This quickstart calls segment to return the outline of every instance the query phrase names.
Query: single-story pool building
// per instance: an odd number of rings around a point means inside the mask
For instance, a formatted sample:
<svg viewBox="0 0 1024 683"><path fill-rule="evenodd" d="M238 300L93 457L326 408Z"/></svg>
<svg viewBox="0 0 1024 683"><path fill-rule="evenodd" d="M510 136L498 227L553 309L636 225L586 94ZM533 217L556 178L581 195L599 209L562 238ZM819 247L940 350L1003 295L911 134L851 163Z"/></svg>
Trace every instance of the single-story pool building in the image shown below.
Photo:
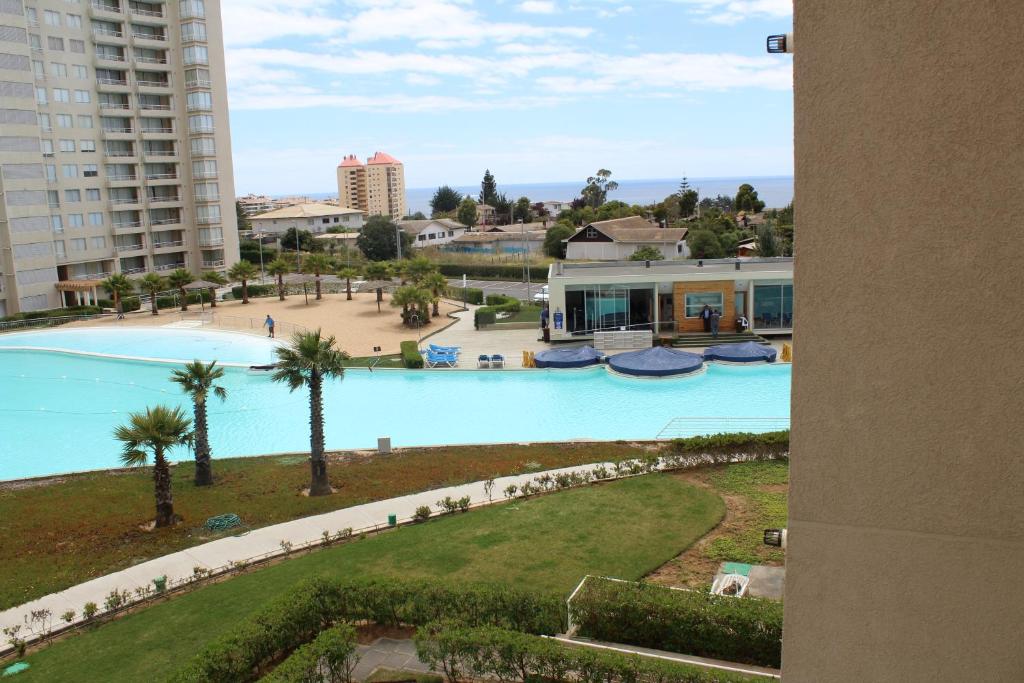
<svg viewBox="0 0 1024 683"><path fill-rule="evenodd" d="M669 261L626 261L591 263L554 262L549 268L549 316L551 341L565 341L592 338L595 331L628 330L650 330L657 334L682 334L704 332L701 312L706 305L721 312L720 332L738 332L744 319L755 334L793 334L793 257Z"/></svg>

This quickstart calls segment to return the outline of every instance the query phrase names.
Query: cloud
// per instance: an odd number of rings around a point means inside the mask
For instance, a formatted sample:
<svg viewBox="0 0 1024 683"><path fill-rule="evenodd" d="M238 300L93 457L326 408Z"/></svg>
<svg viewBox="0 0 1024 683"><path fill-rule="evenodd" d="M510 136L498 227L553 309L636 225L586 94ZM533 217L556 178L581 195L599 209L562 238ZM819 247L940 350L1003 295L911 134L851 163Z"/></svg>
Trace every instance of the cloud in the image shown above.
<svg viewBox="0 0 1024 683"><path fill-rule="evenodd" d="M426 74L418 73L410 73L405 76L405 82L410 85L427 87L439 85L442 82L440 78Z"/></svg>
<svg viewBox="0 0 1024 683"><path fill-rule="evenodd" d="M286 3L275 0L223 0L222 7L225 45L229 48L234 46L255 45L285 37L329 37L343 28L344 22L329 16L327 10L331 4L322 0L290 0Z"/></svg>
<svg viewBox="0 0 1024 683"><path fill-rule="evenodd" d="M557 8L554 2L545 0L527 0L517 5L517 10L524 13L541 14L553 14L557 12Z"/></svg>
<svg viewBox="0 0 1024 683"><path fill-rule="evenodd" d="M792 0L672 0L676 2L693 6L696 14L711 23L731 25L750 19L779 19L788 17L792 15Z"/></svg>

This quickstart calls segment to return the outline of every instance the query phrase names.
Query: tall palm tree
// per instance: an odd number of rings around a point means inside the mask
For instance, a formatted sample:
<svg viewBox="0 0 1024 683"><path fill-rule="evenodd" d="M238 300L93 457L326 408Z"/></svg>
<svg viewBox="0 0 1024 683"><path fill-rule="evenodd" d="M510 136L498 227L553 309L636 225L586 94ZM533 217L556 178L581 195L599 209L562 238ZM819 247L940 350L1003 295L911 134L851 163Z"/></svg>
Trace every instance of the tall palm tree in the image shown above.
<svg viewBox="0 0 1024 683"><path fill-rule="evenodd" d="M306 259L304 265L306 271L314 274L317 278L315 284L316 300L322 300L322 294L320 276L324 273L330 272L334 267L333 261L326 255L319 253L312 253Z"/></svg>
<svg viewBox="0 0 1024 683"><path fill-rule="evenodd" d="M195 276L189 271L183 268L179 268L171 272L168 277L168 283L173 287L178 289L181 299L181 311L188 311L188 306L187 293L184 287L195 280Z"/></svg>
<svg viewBox="0 0 1024 683"><path fill-rule="evenodd" d="M126 466L141 466L147 463L149 451L153 454L154 466L154 485L156 506L155 527L159 528L171 526L175 521L172 493L172 485L166 451L172 447L191 444L191 422L179 407L156 406L146 409L145 413L129 413L129 423L115 428L113 436L124 444L121 459Z"/></svg>
<svg viewBox="0 0 1024 683"><path fill-rule="evenodd" d="M134 290L134 283L125 275L121 273L115 273L101 282L103 288L112 296L115 308L119 316L124 312L122 301L122 297L130 295Z"/></svg>
<svg viewBox="0 0 1024 683"><path fill-rule="evenodd" d="M234 264L228 272L228 276L233 280L240 282L242 287L242 304L249 304L248 293L248 281L256 277L258 271L254 265L248 261L244 260L240 260Z"/></svg>
<svg viewBox="0 0 1024 683"><path fill-rule="evenodd" d="M285 301L285 288L283 280L283 276L290 272L290 266L285 260L278 258L269 263L266 267L266 271L277 278L277 282L278 294L281 301Z"/></svg>
<svg viewBox="0 0 1024 683"><path fill-rule="evenodd" d="M430 293L432 305L432 316L437 317L440 315L439 310L439 303L440 299L446 292L448 288L448 281L446 277L438 271L434 270L423 277L420 284L424 289Z"/></svg>
<svg viewBox="0 0 1024 683"><path fill-rule="evenodd" d="M360 274L357 269L349 267L339 269L336 274L340 278L346 279L346 300L352 300L352 293L351 282L352 278L356 277Z"/></svg>
<svg viewBox="0 0 1024 683"><path fill-rule="evenodd" d="M213 485L211 453L208 434L207 399L211 393L222 401L227 397L227 389L214 383L224 376L224 369L216 366L216 361L206 364L199 360L185 364L184 369L172 371L171 380L181 386L184 392L189 395L193 402L194 426L195 485L200 486Z"/></svg>
<svg viewBox="0 0 1024 683"><path fill-rule="evenodd" d="M365 277L370 280L381 280L390 279L392 271L388 263L381 261L372 261L366 265L364 273ZM383 290L379 286L376 291L378 305L383 299Z"/></svg>
<svg viewBox="0 0 1024 683"><path fill-rule="evenodd" d="M229 282L226 277L218 271L208 271L203 274L202 279L216 284L221 286L225 285ZM216 307L217 305L216 289L212 287L208 290L209 293L211 308Z"/></svg>
<svg viewBox="0 0 1024 683"><path fill-rule="evenodd" d="M436 271L436 267L430 260L423 256L418 256L405 262L405 271L409 279L414 283L421 286L425 278L431 273Z"/></svg>
<svg viewBox="0 0 1024 683"><path fill-rule="evenodd" d="M151 312L154 316L158 315L158 307L157 303L158 293L162 291L167 287L167 283L165 279L156 273L148 273L139 280L137 284L140 290L148 294L151 299Z"/></svg>
<svg viewBox="0 0 1024 683"><path fill-rule="evenodd" d="M310 457L311 475L310 496L326 495L332 492L327 474L327 465L325 454L324 419L322 389L323 380L335 377L342 377L344 372L343 363L347 357L346 353L336 348L334 336L322 337L320 329L312 332L298 332L293 335L290 344L276 349L278 361L272 377L274 381L287 383L292 392L304 386L309 388L311 453Z"/></svg>

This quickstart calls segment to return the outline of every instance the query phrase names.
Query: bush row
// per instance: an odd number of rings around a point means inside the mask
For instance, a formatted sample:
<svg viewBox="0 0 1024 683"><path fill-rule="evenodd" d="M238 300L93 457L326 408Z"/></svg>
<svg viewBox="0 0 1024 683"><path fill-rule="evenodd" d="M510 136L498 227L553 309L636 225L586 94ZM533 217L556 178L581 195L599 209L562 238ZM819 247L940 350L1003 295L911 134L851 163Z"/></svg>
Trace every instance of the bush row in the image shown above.
<svg viewBox="0 0 1024 683"><path fill-rule="evenodd" d="M449 286L446 292L446 296L450 299L457 301L464 301L469 304L480 305L484 304L484 293L482 289L471 288L453 287Z"/></svg>
<svg viewBox="0 0 1024 683"><path fill-rule="evenodd" d="M517 299L502 295L490 295L486 297L487 305L480 308L474 312L474 324L477 329L489 325L493 325L497 320L497 314L502 312L515 313L521 310L522 303Z"/></svg>
<svg viewBox="0 0 1024 683"><path fill-rule="evenodd" d="M82 315L89 315L101 313L102 309L98 306L74 306L72 307L19 313L4 317L0 317L0 322L8 322L22 320L27 320Z"/></svg>
<svg viewBox="0 0 1024 683"><path fill-rule="evenodd" d="M438 620L458 618L471 626L494 625L531 633L554 634L565 630L565 612L562 597L554 593L528 593L502 585L472 584L449 585L431 580L406 581L387 579L344 580L319 577L304 582L207 646L169 680L176 683L206 681L211 683L253 680L262 667L313 638L320 631L336 622L365 620L384 625L422 625Z"/></svg>
<svg viewBox="0 0 1024 683"><path fill-rule="evenodd" d="M742 681L747 679L738 675L661 660L611 652L566 646L556 641L493 627L468 628L451 622L426 625L418 630L415 639L418 657L436 670L443 671L449 683L470 678L478 680L567 682L580 683L701 683Z"/></svg>
<svg viewBox="0 0 1024 683"><path fill-rule="evenodd" d="M460 277L464 275L471 279L487 279L520 281L523 277L523 268L521 264L450 264L443 263L437 264L441 273L450 277ZM531 268L530 279L533 282L547 283L547 268Z"/></svg>
<svg viewBox="0 0 1024 683"><path fill-rule="evenodd" d="M416 342L411 341L401 341L400 346L401 356L404 367L410 369L419 369L424 367L424 361Z"/></svg>
<svg viewBox="0 0 1024 683"><path fill-rule="evenodd" d="M786 455L789 451L789 444L790 434L789 429L771 432L759 433L737 432L673 439L671 448L678 453L722 453L755 452L765 454Z"/></svg>
<svg viewBox="0 0 1024 683"><path fill-rule="evenodd" d="M270 674L260 680L266 683L308 683L312 681L327 683L350 683L352 676L352 672L358 661L355 630L350 624L341 623L323 631L311 642L300 647Z"/></svg>
<svg viewBox="0 0 1024 683"><path fill-rule="evenodd" d="M712 595L701 591L675 590L649 584L636 584L590 578L572 601L570 608L573 623L578 626L579 635L601 640L750 664L773 667L780 667L783 608L781 603L769 600Z"/></svg>

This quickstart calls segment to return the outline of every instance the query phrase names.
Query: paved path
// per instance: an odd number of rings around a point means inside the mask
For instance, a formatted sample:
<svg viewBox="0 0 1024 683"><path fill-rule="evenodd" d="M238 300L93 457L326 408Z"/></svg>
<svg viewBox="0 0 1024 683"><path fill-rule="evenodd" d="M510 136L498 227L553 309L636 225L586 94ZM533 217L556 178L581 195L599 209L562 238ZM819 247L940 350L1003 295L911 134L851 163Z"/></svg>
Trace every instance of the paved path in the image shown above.
<svg viewBox="0 0 1024 683"><path fill-rule="evenodd" d="M356 646L360 659L353 671L353 681L363 681L377 669L382 667L386 669L430 673L430 667L419 660L413 640L405 639L380 638L370 644Z"/></svg>
<svg viewBox="0 0 1024 683"><path fill-rule="evenodd" d="M484 291L485 295L494 294L500 294L524 300L532 300L533 295L540 291L542 283L531 283L528 288L526 283L520 281L516 282L509 281L477 280L467 279L467 287ZM462 279L449 279L449 285L456 290L452 293L461 297Z"/></svg>
<svg viewBox="0 0 1024 683"><path fill-rule="evenodd" d="M519 329L503 329L487 328L483 330L474 329L473 312L476 307L471 306L469 311L453 314L460 319L457 323L422 342L421 348L426 348L429 343L444 346L457 346L461 348L459 369L476 369L479 355L502 354L505 358L505 368L522 369L522 352L526 350L536 352L549 349L550 345L539 340L540 332L539 328Z"/></svg>
<svg viewBox="0 0 1024 683"><path fill-rule="evenodd" d="M67 610L75 610L77 619L87 601L102 606L105 599L114 590L134 591L138 587L152 586L154 577L165 576L171 582L191 577L196 566L215 569L268 554L282 554L281 541L287 541L295 546L318 541L325 529L333 533L350 527L357 533L387 526L388 515L395 514L400 522L410 520L417 507L426 505L437 515L436 502L448 496L457 499L468 495L473 504L484 504L487 500L483 480L474 483L443 488L364 504L257 529L243 535L227 537L145 562L120 571L97 578L0 613L0 628L24 624L24 617L32 610L51 609L55 626L61 624L59 616ZM536 477L540 472L497 478L492 491L493 501L504 500L502 492L509 484L519 485ZM593 470L596 464L548 470L552 473ZM0 652L8 643L1 642Z"/></svg>

